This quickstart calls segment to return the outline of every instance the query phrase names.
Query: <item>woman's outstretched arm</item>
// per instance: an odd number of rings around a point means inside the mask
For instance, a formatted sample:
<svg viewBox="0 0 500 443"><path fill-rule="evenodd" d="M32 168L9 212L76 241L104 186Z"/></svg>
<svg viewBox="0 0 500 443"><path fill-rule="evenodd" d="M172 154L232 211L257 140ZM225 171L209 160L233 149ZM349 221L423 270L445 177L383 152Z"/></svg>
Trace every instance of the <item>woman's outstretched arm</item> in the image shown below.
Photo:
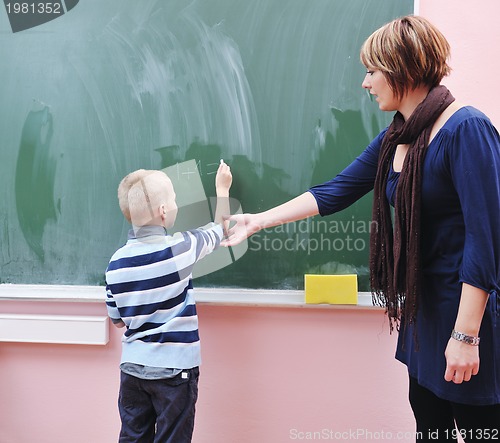
<svg viewBox="0 0 500 443"><path fill-rule="evenodd" d="M228 231L227 239L220 243L224 246L233 246L238 244L253 234L260 230L303 219L319 214L318 205L314 196L309 192L305 192L287 202L263 212L252 214L247 213L234 215L228 218L232 225Z"/></svg>

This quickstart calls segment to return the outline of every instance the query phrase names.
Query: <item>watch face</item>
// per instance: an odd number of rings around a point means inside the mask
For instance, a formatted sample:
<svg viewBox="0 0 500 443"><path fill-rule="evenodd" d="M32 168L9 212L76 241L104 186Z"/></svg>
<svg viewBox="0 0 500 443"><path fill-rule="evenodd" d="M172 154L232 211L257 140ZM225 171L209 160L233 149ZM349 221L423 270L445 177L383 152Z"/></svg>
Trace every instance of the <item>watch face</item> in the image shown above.
<svg viewBox="0 0 500 443"><path fill-rule="evenodd" d="M465 342L470 345L475 345L479 344L479 340L475 337L469 336L465 336L464 339Z"/></svg>

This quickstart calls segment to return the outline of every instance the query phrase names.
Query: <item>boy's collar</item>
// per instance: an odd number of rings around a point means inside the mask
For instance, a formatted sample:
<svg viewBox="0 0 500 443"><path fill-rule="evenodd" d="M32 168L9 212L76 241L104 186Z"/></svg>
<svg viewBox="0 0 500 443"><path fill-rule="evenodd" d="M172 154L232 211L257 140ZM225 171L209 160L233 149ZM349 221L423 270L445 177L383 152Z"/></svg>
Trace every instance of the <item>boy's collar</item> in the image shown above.
<svg viewBox="0 0 500 443"><path fill-rule="evenodd" d="M157 235L165 236L167 233L166 229L162 226L156 225L147 225L139 227L134 226L133 228L129 230L128 237L130 239L134 239L147 237L152 236L159 236Z"/></svg>

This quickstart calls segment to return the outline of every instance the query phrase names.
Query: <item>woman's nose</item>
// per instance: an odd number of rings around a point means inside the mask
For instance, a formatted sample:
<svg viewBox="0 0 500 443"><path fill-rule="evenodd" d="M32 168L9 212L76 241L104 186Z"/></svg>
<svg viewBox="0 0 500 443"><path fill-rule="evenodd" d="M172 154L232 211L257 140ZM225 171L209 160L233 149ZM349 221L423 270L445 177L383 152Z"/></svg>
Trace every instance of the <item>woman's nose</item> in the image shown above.
<svg viewBox="0 0 500 443"><path fill-rule="evenodd" d="M367 73L364 78L363 82L362 83L362 88L369 89L370 87L370 83L368 78L369 74Z"/></svg>

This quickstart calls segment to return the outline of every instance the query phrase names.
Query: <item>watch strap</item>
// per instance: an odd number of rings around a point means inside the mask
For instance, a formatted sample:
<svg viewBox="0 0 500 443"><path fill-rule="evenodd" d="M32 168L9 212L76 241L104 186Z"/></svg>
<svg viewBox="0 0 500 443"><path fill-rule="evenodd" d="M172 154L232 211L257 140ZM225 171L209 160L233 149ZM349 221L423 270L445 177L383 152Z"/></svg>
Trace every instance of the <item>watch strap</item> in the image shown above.
<svg viewBox="0 0 500 443"><path fill-rule="evenodd" d="M475 336L471 336L457 331L453 329L452 333L451 334L451 338L456 339L454 340L460 341L473 346L478 346L480 342L480 338Z"/></svg>

